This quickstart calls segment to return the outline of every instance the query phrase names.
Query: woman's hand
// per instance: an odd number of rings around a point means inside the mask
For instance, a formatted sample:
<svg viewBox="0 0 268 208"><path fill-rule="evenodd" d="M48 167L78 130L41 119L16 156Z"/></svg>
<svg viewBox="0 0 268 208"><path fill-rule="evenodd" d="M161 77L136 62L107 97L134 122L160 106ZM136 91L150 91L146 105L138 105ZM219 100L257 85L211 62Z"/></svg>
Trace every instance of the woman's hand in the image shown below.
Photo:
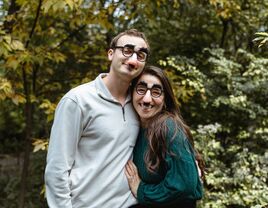
<svg viewBox="0 0 268 208"><path fill-rule="evenodd" d="M137 193L138 187L141 181L140 177L139 177L137 169L134 163L130 160L129 160L126 165L125 168L125 172L129 185L130 188L133 195L137 198Z"/></svg>

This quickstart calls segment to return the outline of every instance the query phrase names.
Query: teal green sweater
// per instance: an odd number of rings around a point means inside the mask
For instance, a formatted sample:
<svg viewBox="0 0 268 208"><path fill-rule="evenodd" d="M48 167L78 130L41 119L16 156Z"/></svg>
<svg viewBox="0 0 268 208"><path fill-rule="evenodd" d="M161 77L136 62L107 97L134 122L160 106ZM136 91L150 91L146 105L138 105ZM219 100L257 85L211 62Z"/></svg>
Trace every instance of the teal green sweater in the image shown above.
<svg viewBox="0 0 268 208"><path fill-rule="evenodd" d="M166 140L168 145L168 150L176 155L166 154L165 163L161 164L156 173L149 173L146 168L144 161L144 156L148 146L148 141L146 138L146 129L140 129L139 135L134 150L134 156L133 160L137 167L142 181L138 188L137 195L138 203L146 205L178 205L183 204L186 202L194 202L199 199L201 199L203 194L202 185L199 178L198 171L195 161L194 154L188 140L180 128L174 139L175 124L170 118L167 122L168 128L168 132L166 136Z"/></svg>

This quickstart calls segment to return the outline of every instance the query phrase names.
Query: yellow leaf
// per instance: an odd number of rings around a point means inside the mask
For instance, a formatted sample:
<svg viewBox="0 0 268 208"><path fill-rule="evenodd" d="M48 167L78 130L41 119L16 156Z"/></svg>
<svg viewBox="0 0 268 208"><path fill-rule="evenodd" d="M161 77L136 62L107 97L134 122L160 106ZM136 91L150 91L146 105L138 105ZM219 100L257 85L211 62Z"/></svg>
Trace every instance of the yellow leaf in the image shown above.
<svg viewBox="0 0 268 208"><path fill-rule="evenodd" d="M46 114L49 116L51 115L52 117L54 114L54 112L56 108L56 104L52 103L47 99L44 99L42 103L39 107L42 109L44 109Z"/></svg>
<svg viewBox="0 0 268 208"><path fill-rule="evenodd" d="M264 38L260 43L261 45L265 44L268 40L268 38Z"/></svg>
<svg viewBox="0 0 268 208"><path fill-rule="evenodd" d="M42 149L43 148L43 144L38 144L34 146L33 152L36 152Z"/></svg>
<svg viewBox="0 0 268 208"><path fill-rule="evenodd" d="M46 197L45 192L45 186L44 184L40 193L40 195L44 195L42 196Z"/></svg>
<svg viewBox="0 0 268 208"><path fill-rule="evenodd" d="M6 94L9 94L13 92L11 84L8 80L4 79L0 79L0 91L2 91Z"/></svg>
<svg viewBox="0 0 268 208"><path fill-rule="evenodd" d="M2 56L6 57L8 54L8 49L7 51L6 47L2 46L4 45L0 43L0 58Z"/></svg>
<svg viewBox="0 0 268 208"><path fill-rule="evenodd" d="M48 13L49 9L52 7L55 2L54 0L45 0L42 5L42 9L44 10L44 13Z"/></svg>
<svg viewBox="0 0 268 208"><path fill-rule="evenodd" d="M23 43L18 40L13 40L11 43L11 48L14 50L25 50Z"/></svg>
<svg viewBox="0 0 268 208"><path fill-rule="evenodd" d="M254 34L266 37L268 37L268 33L266 32L257 32Z"/></svg>
<svg viewBox="0 0 268 208"><path fill-rule="evenodd" d="M11 44L11 37L7 35L2 38L9 44Z"/></svg>
<svg viewBox="0 0 268 208"><path fill-rule="evenodd" d="M36 152L42 150L46 150L48 147L48 140L38 139L34 139L34 142L32 144L34 147L33 152Z"/></svg>
<svg viewBox="0 0 268 208"><path fill-rule="evenodd" d="M59 11L65 9L66 5L66 2L63 0L58 0L54 3L53 8L53 10L54 12Z"/></svg>
<svg viewBox="0 0 268 208"><path fill-rule="evenodd" d="M13 103L16 105L19 105L21 103L25 103L26 101L25 97L22 95L18 94L14 94L11 98Z"/></svg>
<svg viewBox="0 0 268 208"><path fill-rule="evenodd" d="M31 104L32 103L37 102L38 99L37 98L35 95L31 94L30 97Z"/></svg>
<svg viewBox="0 0 268 208"><path fill-rule="evenodd" d="M2 43L4 47L7 51L12 51L11 45L5 42Z"/></svg>
<svg viewBox="0 0 268 208"><path fill-rule="evenodd" d="M72 11L74 7L74 2L71 0L65 0L67 4L70 8Z"/></svg>
<svg viewBox="0 0 268 208"><path fill-rule="evenodd" d="M6 66L9 68L17 69L16 68L18 67L19 63L20 62L16 59L17 58L13 56L9 56L6 62Z"/></svg>

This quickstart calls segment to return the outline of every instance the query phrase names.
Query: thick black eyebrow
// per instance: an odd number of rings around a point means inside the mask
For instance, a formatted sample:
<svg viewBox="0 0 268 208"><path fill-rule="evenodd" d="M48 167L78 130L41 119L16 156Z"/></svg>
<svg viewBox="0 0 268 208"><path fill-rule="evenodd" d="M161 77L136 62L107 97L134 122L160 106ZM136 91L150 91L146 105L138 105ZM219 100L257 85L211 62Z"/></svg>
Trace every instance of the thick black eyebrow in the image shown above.
<svg viewBox="0 0 268 208"><path fill-rule="evenodd" d="M141 81L136 85L143 85L147 87L147 83L143 81Z"/></svg>
<svg viewBox="0 0 268 208"><path fill-rule="evenodd" d="M162 89L162 86L158 84L155 84L151 87L153 88L157 88Z"/></svg>
<svg viewBox="0 0 268 208"><path fill-rule="evenodd" d="M142 47L142 49L141 47L138 51L144 52L144 53L148 54L149 53L147 48ZM134 50L135 49L135 45L130 44L126 44L125 46L124 44L124 47L128 47Z"/></svg>
<svg viewBox="0 0 268 208"><path fill-rule="evenodd" d="M128 47L132 49L136 48L134 47L136 46L131 44L127 44L125 45L124 46L124 47Z"/></svg>
<svg viewBox="0 0 268 208"><path fill-rule="evenodd" d="M139 51L141 51L147 54L149 53L148 49L146 48L140 48Z"/></svg>
<svg viewBox="0 0 268 208"><path fill-rule="evenodd" d="M153 84L153 86L149 89L156 88L162 89L162 86L158 84ZM149 85L145 82L143 81L141 81L136 85L142 85L147 87L148 88L147 86Z"/></svg>

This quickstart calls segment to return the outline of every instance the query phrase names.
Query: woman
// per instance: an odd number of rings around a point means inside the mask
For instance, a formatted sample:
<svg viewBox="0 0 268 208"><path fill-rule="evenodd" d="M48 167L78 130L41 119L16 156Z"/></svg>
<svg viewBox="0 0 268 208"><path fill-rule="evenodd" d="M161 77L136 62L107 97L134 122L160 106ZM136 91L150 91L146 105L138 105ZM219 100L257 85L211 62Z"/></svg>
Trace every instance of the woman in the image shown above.
<svg viewBox="0 0 268 208"><path fill-rule="evenodd" d="M133 81L132 86L133 105L140 118L141 127L135 148L133 162L129 161L126 166L125 171L131 191L140 204L133 207L170 207L189 208L196 207L196 201L202 198L202 184L199 177L198 168L195 162L199 160L199 155L194 148L193 141L189 128L184 122L180 114L169 80L161 69L153 66L150 66L145 68L141 75ZM204 169L200 167L201 172Z"/></svg>

